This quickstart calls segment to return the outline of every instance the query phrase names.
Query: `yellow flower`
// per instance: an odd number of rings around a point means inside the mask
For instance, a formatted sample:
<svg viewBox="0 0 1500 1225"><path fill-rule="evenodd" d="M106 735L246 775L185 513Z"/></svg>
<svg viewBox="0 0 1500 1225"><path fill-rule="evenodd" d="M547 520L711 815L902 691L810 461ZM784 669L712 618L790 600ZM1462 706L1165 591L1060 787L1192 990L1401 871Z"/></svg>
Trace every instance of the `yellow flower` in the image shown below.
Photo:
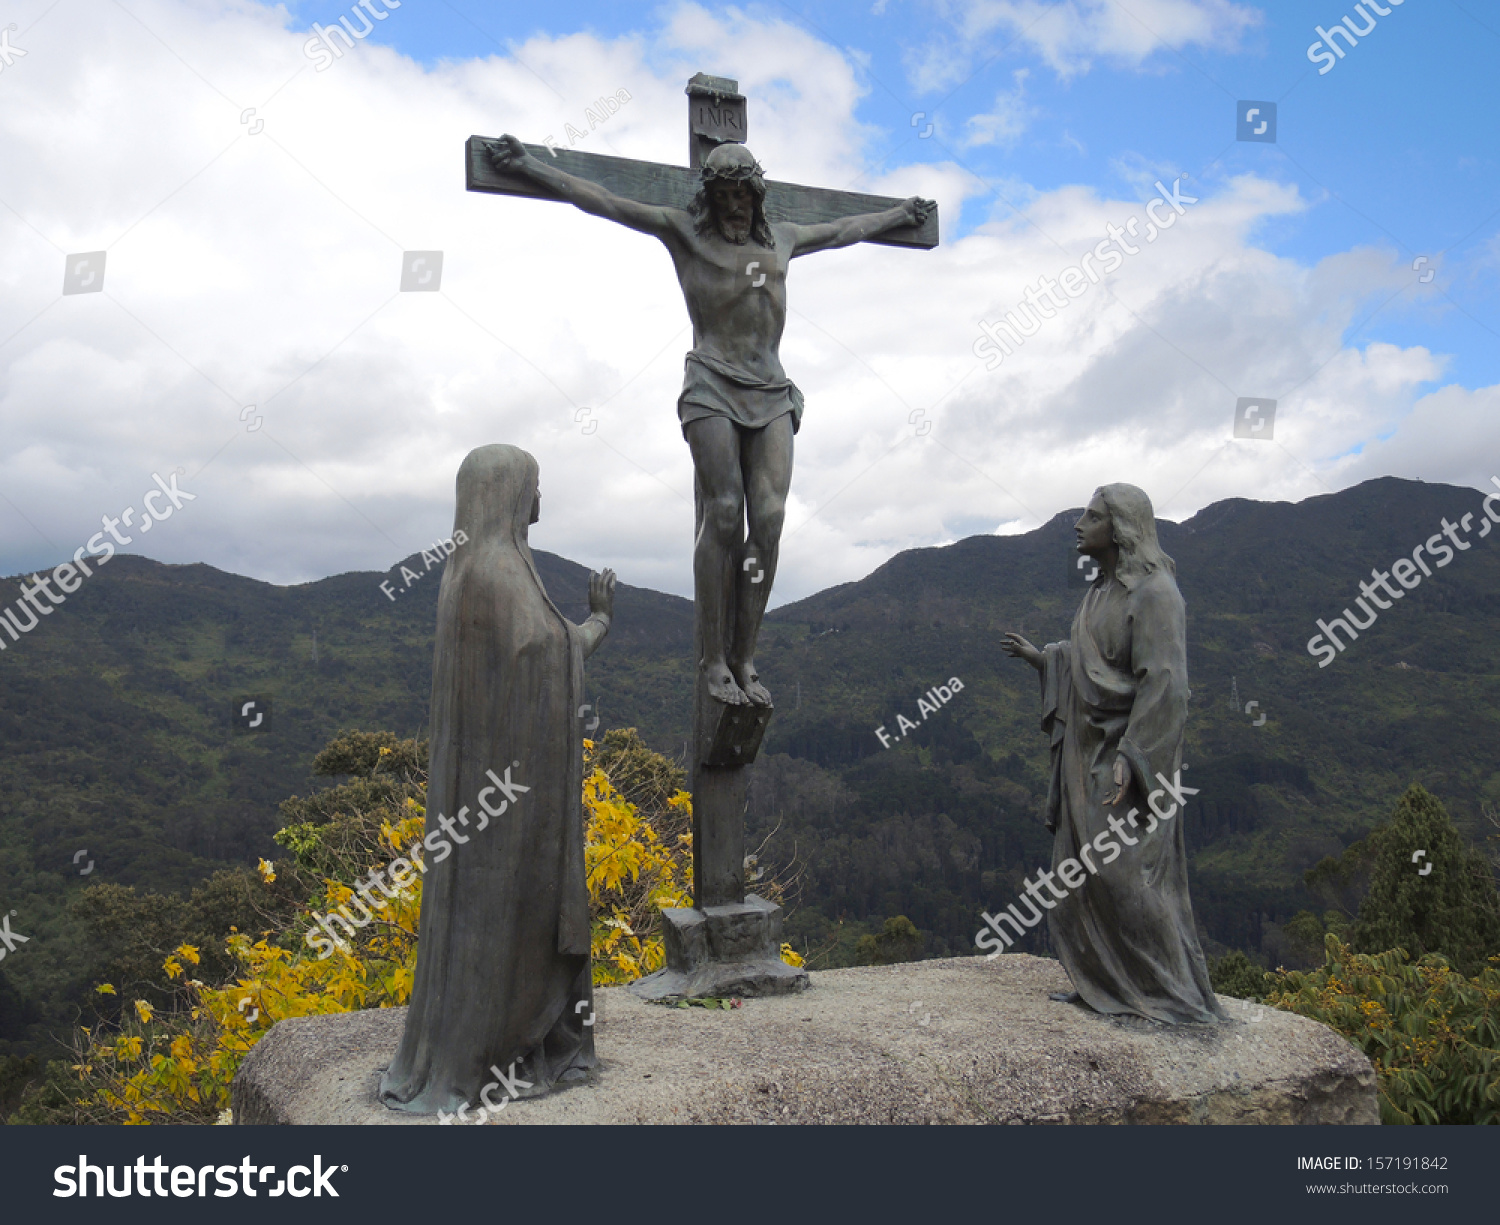
<svg viewBox="0 0 1500 1225"><path fill-rule="evenodd" d="M139 1019L143 1023L148 1023L153 1019L154 1011L151 1004L146 1001L138 999L134 1001L135 1010Z"/></svg>
<svg viewBox="0 0 1500 1225"><path fill-rule="evenodd" d="M795 951L789 943L783 942L780 949L781 960L786 964L793 967L801 967L805 964L803 957Z"/></svg>
<svg viewBox="0 0 1500 1225"><path fill-rule="evenodd" d="M259 860L258 869L262 879L266 884L273 883L276 879L273 863L262 858Z"/></svg>
<svg viewBox="0 0 1500 1225"><path fill-rule="evenodd" d="M198 948L194 946L183 944L176 951L177 954L190 963L196 965L200 963L200 954Z"/></svg>
<svg viewBox="0 0 1500 1225"><path fill-rule="evenodd" d="M107 983L103 983L96 986L96 992L102 994L116 994L116 988L112 985Z"/></svg>

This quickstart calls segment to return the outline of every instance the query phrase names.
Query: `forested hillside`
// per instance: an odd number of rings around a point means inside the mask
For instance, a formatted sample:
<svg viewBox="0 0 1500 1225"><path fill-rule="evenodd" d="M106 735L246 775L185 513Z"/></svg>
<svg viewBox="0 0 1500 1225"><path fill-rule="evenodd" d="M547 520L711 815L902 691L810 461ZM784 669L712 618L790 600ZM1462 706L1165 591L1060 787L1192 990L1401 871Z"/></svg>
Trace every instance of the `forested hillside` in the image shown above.
<svg viewBox="0 0 1500 1225"><path fill-rule="evenodd" d="M342 727L425 735L432 631L440 565L416 556L387 574L348 574L284 589L196 565L175 567L121 555L0 658L0 905L27 940L0 963L0 1041L26 1045L71 1018L95 967L67 904L96 881L184 892L219 867L274 857L279 801L312 788L311 757ZM1302 872L1364 834L1414 780L1442 799L1466 838L1481 838L1481 804L1500 802L1500 672L1494 628L1500 615L1500 532L1479 537L1480 493L1387 478L1298 504L1227 501L1160 531L1188 605L1192 701L1185 781L1200 789L1186 813L1194 900L1210 946L1279 955L1280 923L1310 904ZM1050 850L1038 816L1046 782L1035 675L998 649L1001 632L1016 628L1039 643L1065 637L1082 588L1071 584L1073 511L1022 537L980 537L900 555L868 577L780 609L768 619L758 659L778 706L751 789L754 842L776 829L761 858L784 876L800 871L791 935L838 950L897 913L918 925L926 956L970 950L981 909L1006 905ZM681 759L689 723L691 607L687 600L621 585L613 634L589 665L588 693L605 727L636 726L651 746ZM1323 669L1305 643L1359 595L1358 584L1464 516L1473 514L1469 548L1419 584ZM561 558L537 554L548 591L571 619L585 617L586 570ZM270 699L269 726L239 731L232 714L247 698ZM903 739L899 717L921 726Z"/></svg>

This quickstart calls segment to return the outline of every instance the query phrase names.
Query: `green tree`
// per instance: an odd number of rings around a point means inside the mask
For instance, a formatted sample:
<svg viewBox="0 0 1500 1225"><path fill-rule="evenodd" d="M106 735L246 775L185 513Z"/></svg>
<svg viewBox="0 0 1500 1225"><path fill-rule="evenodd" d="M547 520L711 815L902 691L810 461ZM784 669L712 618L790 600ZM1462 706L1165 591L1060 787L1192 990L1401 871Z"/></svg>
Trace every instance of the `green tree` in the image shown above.
<svg viewBox="0 0 1500 1225"><path fill-rule="evenodd" d="M391 732L366 732L342 730L313 760L313 773L325 777L347 776L344 781L305 797L293 796L279 805L283 825L272 838L291 853L297 868L308 880L301 883L303 898L309 897L319 881L330 879L351 884L372 848L381 847L381 826L410 817L409 802L424 803L429 742L398 738Z"/></svg>
<svg viewBox="0 0 1500 1225"><path fill-rule="evenodd" d="M428 764L428 741L411 739L403 740L390 731L364 732L356 731L341 731L314 758L313 771L320 776L352 775L367 778L380 774L410 783L424 781Z"/></svg>
<svg viewBox="0 0 1500 1225"><path fill-rule="evenodd" d="M1212 988L1218 994L1243 999L1261 999L1270 989L1269 985L1270 975L1263 968L1251 961L1243 951L1235 950L1210 963L1209 969Z"/></svg>
<svg viewBox="0 0 1500 1225"><path fill-rule="evenodd" d="M856 957L861 965L887 965L916 960L922 944L922 934L904 914L885 919L883 930L878 934L861 936L856 947Z"/></svg>
<svg viewBox="0 0 1500 1225"><path fill-rule="evenodd" d="M187 896L141 892L135 887L101 882L84 889L71 904L70 913L80 921L94 959L93 979L112 982L153 999L164 998L173 989L162 969L162 959L175 948L186 943L204 949L203 977L215 980L231 974L237 965L223 948L223 935L233 927L248 931L280 928L295 913L300 894L284 880L279 888L268 888L254 868L240 867L217 872Z"/></svg>
<svg viewBox="0 0 1500 1225"><path fill-rule="evenodd" d="M1281 956L1291 969L1309 969L1323 962L1326 936L1331 933L1346 941L1349 937L1350 917L1338 910L1327 910L1321 919L1311 911L1304 909L1292 917L1281 929L1284 942Z"/></svg>
<svg viewBox="0 0 1500 1225"><path fill-rule="evenodd" d="M1374 851L1370 887L1361 904L1352 932L1353 948L1371 953L1403 947L1415 961L1434 953L1442 954L1464 976L1479 974L1492 953L1500 952L1500 898L1489 863L1481 852L1466 846L1441 802L1419 785L1414 783L1397 803L1391 820L1370 835Z"/></svg>
<svg viewBox="0 0 1500 1225"><path fill-rule="evenodd" d="M688 786L687 773L683 768L663 755L651 750L634 727L607 730L602 739L593 742L593 762L607 774L622 797L642 811L656 817L663 815L670 799Z"/></svg>
<svg viewBox="0 0 1500 1225"><path fill-rule="evenodd" d="M1368 890L1376 858L1375 847L1369 838L1354 841L1338 856L1327 856L1304 874L1303 881L1310 893L1351 920L1355 917L1360 901Z"/></svg>

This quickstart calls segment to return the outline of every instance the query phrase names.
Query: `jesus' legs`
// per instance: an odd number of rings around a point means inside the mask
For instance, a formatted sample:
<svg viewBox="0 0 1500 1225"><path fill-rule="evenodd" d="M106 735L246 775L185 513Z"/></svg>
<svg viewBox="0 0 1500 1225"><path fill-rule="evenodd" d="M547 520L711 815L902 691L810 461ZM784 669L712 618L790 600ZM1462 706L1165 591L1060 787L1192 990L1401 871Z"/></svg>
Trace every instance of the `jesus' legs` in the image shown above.
<svg viewBox="0 0 1500 1225"><path fill-rule="evenodd" d="M783 415L759 430L742 432L740 459L746 496L749 532L744 561L736 576L738 584L734 638L728 665L743 691L754 704L770 706L772 697L759 680L754 663L755 646L776 571L785 505L792 470L793 436L791 415Z"/></svg>
<svg viewBox="0 0 1500 1225"><path fill-rule="evenodd" d="M742 485L740 431L728 418L710 417L690 422L685 429L694 461L698 519L694 553L695 611L701 632L702 654L700 665L712 697L729 705L744 705L748 700L730 672L726 659L726 610L737 583L735 570L744 547L744 490Z"/></svg>

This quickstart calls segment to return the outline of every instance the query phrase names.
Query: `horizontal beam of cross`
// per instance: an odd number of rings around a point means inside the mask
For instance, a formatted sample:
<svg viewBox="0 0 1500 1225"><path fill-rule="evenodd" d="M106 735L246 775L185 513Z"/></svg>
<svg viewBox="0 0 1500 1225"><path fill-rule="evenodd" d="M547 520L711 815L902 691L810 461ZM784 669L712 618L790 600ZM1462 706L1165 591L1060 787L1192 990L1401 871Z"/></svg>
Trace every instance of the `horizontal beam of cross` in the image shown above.
<svg viewBox="0 0 1500 1225"><path fill-rule="evenodd" d="M526 144L525 150L556 168L641 203L686 209L701 184L700 172L689 168L561 149L554 155L546 146ZM887 211L903 202L899 199L766 180L766 214L771 223L817 224L856 215ZM558 200L562 197L522 174L500 172L491 163L487 148L494 139L471 135L466 150L466 188L471 191ZM932 249L939 243L938 217L935 208L923 225L894 228L866 241L884 245Z"/></svg>

